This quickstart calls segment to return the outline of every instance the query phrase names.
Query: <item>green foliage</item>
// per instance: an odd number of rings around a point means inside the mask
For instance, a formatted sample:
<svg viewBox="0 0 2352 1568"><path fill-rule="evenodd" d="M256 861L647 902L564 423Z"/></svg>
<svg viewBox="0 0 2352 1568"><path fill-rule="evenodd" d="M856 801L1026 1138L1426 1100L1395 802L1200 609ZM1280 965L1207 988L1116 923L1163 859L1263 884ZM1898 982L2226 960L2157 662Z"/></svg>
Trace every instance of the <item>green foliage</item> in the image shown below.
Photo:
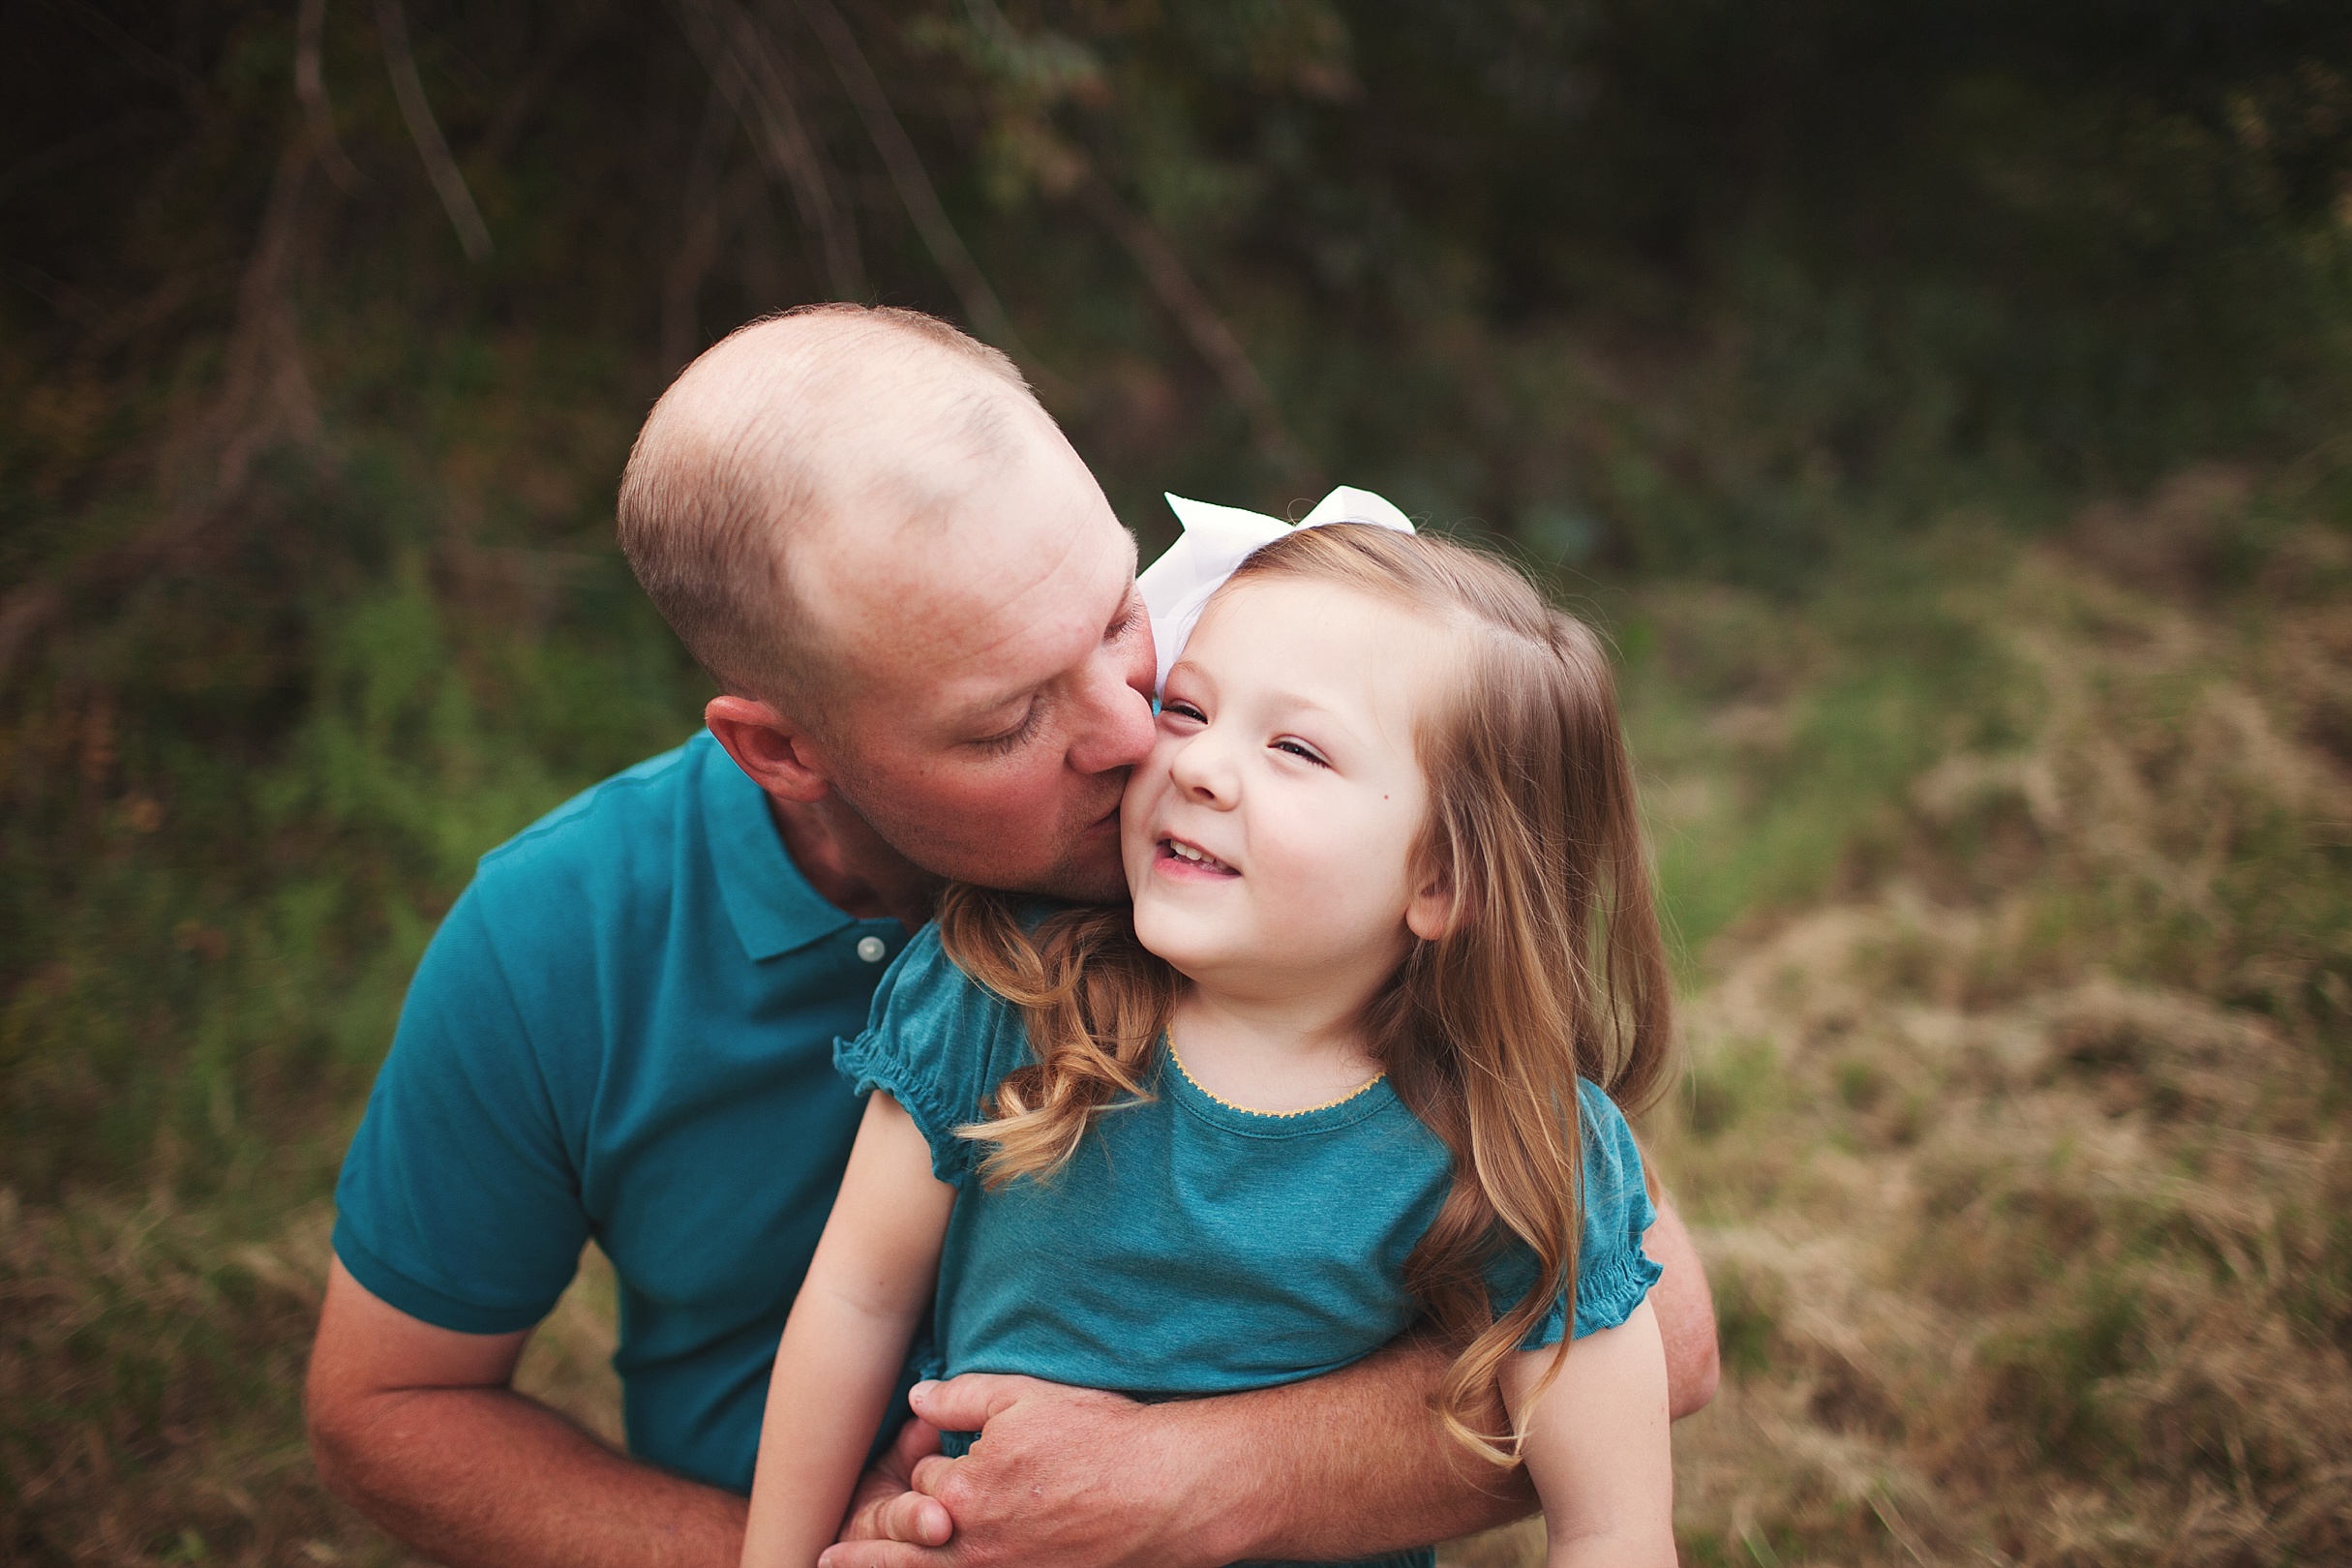
<svg viewBox="0 0 2352 1568"><path fill-rule="evenodd" d="M1781 1089L1778 1059L1768 1044L1757 1042L1745 1048L1726 1049L1694 1069L1686 1116L1692 1132L1704 1139L1723 1132L1747 1116L1771 1111L1775 1094Z"/></svg>
<svg viewBox="0 0 2352 1568"><path fill-rule="evenodd" d="M1445 516L1470 515L1579 559L1800 579L1846 531L2061 482L2143 480L2200 454L2316 440L2341 403L2344 261L2334 201L2352 156L2352 21L2321 0L2172 6L2158 24L2132 7L1634 4L1361 6L1225 0L1177 7L971 1L873 6L851 18L959 230L1010 313L1053 399L1126 510L1156 530L1156 489L1170 483L1282 505L1306 485L1101 213L1103 190L1149 221L1241 338L1312 462ZM450 336L524 334L606 358L639 393L718 329L834 288L789 182L762 174L752 107L729 114L675 11L606 5L410 8L423 80L498 248L469 267L421 171L364 12L331 9L320 64L340 153L306 175L300 292L311 323L349 322L320 389L348 410L414 415L415 357ZM116 449L155 414L155 394L214 355L279 152L309 124L291 94L290 15L244 3L100 39L48 12L28 45L57 63L9 111L25 168L17 226L28 291L2 307L52 408L25 444L44 466ZM817 40L787 7L748 12L822 157L868 295L960 312Z"/></svg>
<svg viewBox="0 0 2352 1568"><path fill-rule="evenodd" d="M582 554L434 539L430 521L450 497L387 455L360 451L329 472L288 475L277 534L203 585L157 584L123 621L73 638L63 658L19 689L11 740L17 809L5 832L13 866L0 911L11 988L0 1021L0 1182L42 1196L69 1180L116 1182L143 1172L199 1191L275 1172L312 1188L332 1165L353 1092L371 1073L415 956L475 857L587 782L681 738L693 725L695 684L609 551ZM268 604L281 572L299 584L287 604Z"/></svg>

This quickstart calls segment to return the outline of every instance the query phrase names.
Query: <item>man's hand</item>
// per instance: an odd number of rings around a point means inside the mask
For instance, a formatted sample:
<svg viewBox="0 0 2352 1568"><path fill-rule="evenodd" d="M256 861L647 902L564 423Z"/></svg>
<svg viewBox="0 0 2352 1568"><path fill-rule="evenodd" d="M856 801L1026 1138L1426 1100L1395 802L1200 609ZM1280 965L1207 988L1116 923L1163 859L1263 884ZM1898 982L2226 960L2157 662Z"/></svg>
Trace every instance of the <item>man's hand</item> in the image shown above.
<svg viewBox="0 0 2352 1568"><path fill-rule="evenodd" d="M978 1568L985 1565L1049 1563L1061 1568L1212 1567L1231 1559L1191 1525L1190 1471L1161 1462L1163 1429L1155 1412L1168 1408L1025 1377L971 1374L947 1383L919 1384L910 1399L920 1419L903 1430L889 1458L865 1478L843 1539L820 1558L820 1568ZM950 1460L937 1454L937 1431L984 1431L984 1437L967 1457Z"/></svg>
<svg viewBox="0 0 2352 1568"><path fill-rule="evenodd" d="M917 1418L904 1424L889 1451L861 1477L840 1537L841 1542L887 1541L928 1547L944 1546L952 1534L953 1523L944 1503L913 1488L917 1464L939 1454L939 1430Z"/></svg>

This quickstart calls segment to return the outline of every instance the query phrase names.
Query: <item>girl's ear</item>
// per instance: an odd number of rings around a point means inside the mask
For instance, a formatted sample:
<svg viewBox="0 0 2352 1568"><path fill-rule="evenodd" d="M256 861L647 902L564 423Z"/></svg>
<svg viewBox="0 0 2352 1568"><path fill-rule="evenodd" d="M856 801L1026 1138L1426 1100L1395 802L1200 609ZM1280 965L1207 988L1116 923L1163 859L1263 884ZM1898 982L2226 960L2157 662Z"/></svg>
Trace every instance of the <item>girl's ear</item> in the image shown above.
<svg viewBox="0 0 2352 1568"><path fill-rule="evenodd" d="M1462 914L1449 874L1439 873L1431 876L1412 895L1405 912L1405 923L1414 936L1424 941L1434 942L1451 934L1460 924Z"/></svg>

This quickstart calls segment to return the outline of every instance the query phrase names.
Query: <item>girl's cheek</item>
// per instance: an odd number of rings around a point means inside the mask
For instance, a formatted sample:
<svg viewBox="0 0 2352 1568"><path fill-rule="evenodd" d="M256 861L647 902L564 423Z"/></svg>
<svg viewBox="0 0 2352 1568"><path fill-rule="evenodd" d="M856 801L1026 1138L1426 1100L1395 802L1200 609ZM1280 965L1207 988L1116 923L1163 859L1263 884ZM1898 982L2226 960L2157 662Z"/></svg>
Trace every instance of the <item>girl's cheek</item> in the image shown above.
<svg viewBox="0 0 2352 1568"><path fill-rule="evenodd" d="M1317 898L1329 896L1331 884L1346 880L1350 834L1335 830L1338 825L1327 814L1287 809L1268 813L1251 824L1251 846L1262 860L1270 857L1281 868L1284 881L1296 887L1303 895Z"/></svg>
<svg viewBox="0 0 2352 1568"><path fill-rule="evenodd" d="M1155 798L1168 777L1170 750L1169 742L1163 738L1143 762L1131 770L1123 795L1123 812L1141 806Z"/></svg>

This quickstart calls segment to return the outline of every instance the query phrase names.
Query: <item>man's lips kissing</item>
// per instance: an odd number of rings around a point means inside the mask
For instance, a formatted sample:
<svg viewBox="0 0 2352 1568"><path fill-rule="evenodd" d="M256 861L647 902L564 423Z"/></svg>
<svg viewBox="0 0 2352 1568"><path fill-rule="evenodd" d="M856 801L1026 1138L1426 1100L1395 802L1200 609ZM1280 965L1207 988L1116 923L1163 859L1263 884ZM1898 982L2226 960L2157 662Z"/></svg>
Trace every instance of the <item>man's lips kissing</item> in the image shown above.
<svg viewBox="0 0 2352 1568"><path fill-rule="evenodd" d="M1156 868L1163 873L1187 879L1230 879L1239 877L1239 871L1192 843L1171 836L1164 836L1159 840Z"/></svg>

